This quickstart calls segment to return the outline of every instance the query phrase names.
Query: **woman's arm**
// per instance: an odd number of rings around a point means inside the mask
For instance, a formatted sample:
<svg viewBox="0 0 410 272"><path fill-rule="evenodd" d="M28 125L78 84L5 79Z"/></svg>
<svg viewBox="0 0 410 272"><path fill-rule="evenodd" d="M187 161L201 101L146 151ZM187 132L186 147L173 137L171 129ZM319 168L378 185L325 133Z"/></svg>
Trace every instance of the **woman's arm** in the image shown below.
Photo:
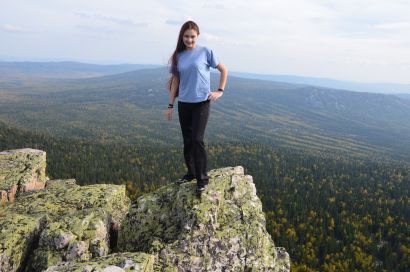
<svg viewBox="0 0 410 272"><path fill-rule="evenodd" d="M225 89L226 81L227 83L228 70L224 64L222 63L220 63L216 68L220 73L220 77L219 88L224 90Z"/></svg>
<svg viewBox="0 0 410 272"><path fill-rule="evenodd" d="M169 104L174 104L177 92L178 92L179 84L179 78L176 76L172 76L171 81L170 87ZM168 108L168 109L165 114L168 121L170 121L172 120L173 108Z"/></svg>
<svg viewBox="0 0 410 272"><path fill-rule="evenodd" d="M172 79L170 89L169 104L174 104L174 103L179 86L179 78L176 76L172 76Z"/></svg>
<svg viewBox="0 0 410 272"><path fill-rule="evenodd" d="M219 89L225 90L226 81L227 83L228 70L224 64L222 63L220 63L216 68L220 73ZM208 96L208 100L213 101L217 100L219 98L223 95L223 91L212 91Z"/></svg>

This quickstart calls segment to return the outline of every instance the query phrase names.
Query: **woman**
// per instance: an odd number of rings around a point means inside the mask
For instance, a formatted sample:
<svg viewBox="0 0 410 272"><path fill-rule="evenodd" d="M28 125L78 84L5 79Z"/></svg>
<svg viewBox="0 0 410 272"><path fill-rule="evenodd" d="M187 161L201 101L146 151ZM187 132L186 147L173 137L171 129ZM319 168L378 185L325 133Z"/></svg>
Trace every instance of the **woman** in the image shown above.
<svg viewBox="0 0 410 272"><path fill-rule="evenodd" d="M200 194L208 184L209 177L207 174L207 156L204 143L204 136L210 109L210 103L222 97L227 79L227 70L225 66L219 62L216 56L212 50L197 44L197 40L200 33L199 29L196 23L192 21L188 21L182 25L180 32L176 48L170 60L170 71L172 75L168 83L170 92L168 109L166 113L168 121L172 120L173 108L175 99L178 95L178 109L179 119L183 137L184 149L184 157L187 168L187 173L177 182L181 183L190 181L196 178L197 182L197 190ZM210 67L218 69L220 73L219 90L210 91Z"/></svg>

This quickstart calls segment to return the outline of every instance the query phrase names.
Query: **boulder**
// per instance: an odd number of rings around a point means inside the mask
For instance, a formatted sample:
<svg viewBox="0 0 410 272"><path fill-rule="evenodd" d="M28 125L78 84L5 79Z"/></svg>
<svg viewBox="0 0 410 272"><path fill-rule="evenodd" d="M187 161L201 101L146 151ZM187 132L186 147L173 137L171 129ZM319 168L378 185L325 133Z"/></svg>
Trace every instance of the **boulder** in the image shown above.
<svg viewBox="0 0 410 272"><path fill-rule="evenodd" d="M119 251L143 251L158 255L158 261L164 270L177 271L290 271L290 265L289 256L283 248L276 248L270 236L266 230L266 225L261 203L256 194L256 189L251 176L244 174L243 168L239 166L219 169L208 172L211 178L207 189L201 194L200 198L196 197L195 190L196 186L195 181L180 185L176 184L165 186L154 192L140 197L136 204L132 206L120 228L118 245Z"/></svg>
<svg viewBox="0 0 410 272"><path fill-rule="evenodd" d="M45 171L46 167L46 152L40 150L25 148L26 149L9 150L0 152L0 202L2 203L14 201L15 197L19 194L27 191L41 189L45 187L46 177Z"/></svg>
<svg viewBox="0 0 410 272"><path fill-rule="evenodd" d="M0 220L0 259L2 265L0 271L42 271L55 264L62 261L89 260L95 257L106 256L115 246L118 228L129 208L130 201L125 192L125 186L106 184L79 186L72 180L59 180L49 181L47 187L43 190L23 193L14 203L6 206L4 212L5 220Z"/></svg>
<svg viewBox="0 0 410 272"><path fill-rule="evenodd" d="M49 267L45 272L75 272L79 271L90 272L112 272L135 271L147 272L154 271L154 266L156 261L156 257L155 255L138 252L133 253L129 252L122 253L114 253L107 256L94 258L92 260L84 262L62 262L57 265Z"/></svg>

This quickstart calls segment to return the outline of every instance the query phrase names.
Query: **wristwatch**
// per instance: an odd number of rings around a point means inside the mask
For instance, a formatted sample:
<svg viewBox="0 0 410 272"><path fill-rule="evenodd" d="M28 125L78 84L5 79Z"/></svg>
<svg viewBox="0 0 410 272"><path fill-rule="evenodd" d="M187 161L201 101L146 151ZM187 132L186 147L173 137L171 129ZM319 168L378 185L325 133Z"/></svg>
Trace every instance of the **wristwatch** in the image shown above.
<svg viewBox="0 0 410 272"><path fill-rule="evenodd" d="M219 88L218 87L218 91L223 92L224 90L225 89Z"/></svg>

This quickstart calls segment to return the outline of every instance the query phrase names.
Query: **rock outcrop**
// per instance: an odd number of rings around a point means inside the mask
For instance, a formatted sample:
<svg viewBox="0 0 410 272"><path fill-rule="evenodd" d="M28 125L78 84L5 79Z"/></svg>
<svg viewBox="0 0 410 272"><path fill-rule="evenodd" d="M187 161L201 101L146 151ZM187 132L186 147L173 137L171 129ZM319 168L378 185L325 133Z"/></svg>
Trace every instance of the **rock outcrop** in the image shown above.
<svg viewBox="0 0 410 272"><path fill-rule="evenodd" d="M13 150L0 152L0 203L10 202L14 201L16 195L31 190L42 189L45 185L46 177L45 173L46 165L46 152L33 149L27 148L25 149Z"/></svg>
<svg viewBox="0 0 410 272"><path fill-rule="evenodd" d="M118 245L121 251L144 251L158 254L158 262L167 269L176 268L180 271L286 271L286 257L282 250L278 251L266 230L264 216L261 203L256 194L256 189L251 176L245 175L242 167L216 169L209 172L210 183L199 199L195 195L195 182L186 183L181 185L172 185L163 187L155 192L139 198L138 203L131 208L120 229Z"/></svg>
<svg viewBox="0 0 410 272"><path fill-rule="evenodd" d="M74 180L47 180L43 189L21 191L14 203L7 203L0 211L0 271L167 271L290 271L290 261L285 249L275 247L270 235L266 232L264 214L251 176L245 175L242 166L217 169L210 171L210 184L200 197L195 196L195 181L179 185L175 183L165 186L154 192L141 197L132 206L123 186L105 184L82 186L77 185ZM28 176L20 171L17 178L9 174L0 180L1 188L5 188L17 180L17 186L23 184L21 176ZM32 174L33 166L29 165L35 162L26 154L28 161L21 160L18 165L26 164L26 170ZM7 173L11 173L12 160L7 158ZM0 152L10 158L9 154L20 152L17 150L12 152ZM43 168L33 172L45 174L45 163ZM6 173L0 168L0 173Z"/></svg>
<svg viewBox="0 0 410 272"><path fill-rule="evenodd" d="M54 180L48 182L44 190L28 192L19 196L18 200L4 208L0 222L0 271L43 271L50 266L62 261L79 260L88 260L94 257L106 256L113 242L113 237L130 206L130 202L126 195L124 186L103 184L88 186L77 186L74 180Z"/></svg>

